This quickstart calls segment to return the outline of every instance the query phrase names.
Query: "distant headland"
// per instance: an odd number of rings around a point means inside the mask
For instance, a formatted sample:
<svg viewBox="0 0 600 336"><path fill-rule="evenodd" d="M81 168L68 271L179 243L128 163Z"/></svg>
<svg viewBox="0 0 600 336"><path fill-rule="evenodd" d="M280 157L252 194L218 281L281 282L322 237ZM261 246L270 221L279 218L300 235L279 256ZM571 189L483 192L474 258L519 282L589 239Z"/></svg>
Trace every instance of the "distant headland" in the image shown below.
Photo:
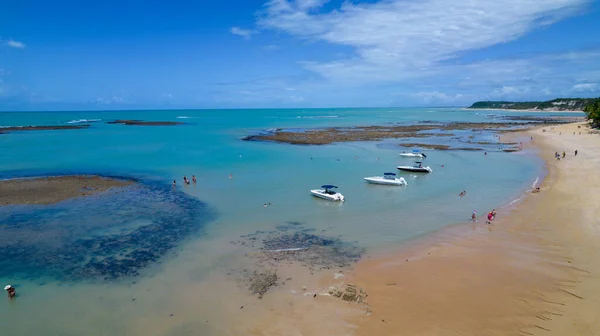
<svg viewBox="0 0 600 336"><path fill-rule="evenodd" d="M557 111L578 111L582 112L585 106L594 102L595 98L558 98L553 100L545 101L513 102L509 101L480 101L476 102L469 107L469 109L492 109L511 110L544 111L550 112Z"/></svg>

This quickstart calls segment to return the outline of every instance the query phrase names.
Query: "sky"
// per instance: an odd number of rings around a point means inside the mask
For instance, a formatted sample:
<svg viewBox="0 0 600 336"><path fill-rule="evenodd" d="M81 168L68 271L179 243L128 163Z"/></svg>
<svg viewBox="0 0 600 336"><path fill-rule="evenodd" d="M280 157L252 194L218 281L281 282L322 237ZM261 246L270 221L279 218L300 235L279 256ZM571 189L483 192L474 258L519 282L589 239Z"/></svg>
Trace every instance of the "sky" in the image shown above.
<svg viewBox="0 0 600 336"><path fill-rule="evenodd" d="M0 111L57 110L215 108L262 108L465 106L479 100L545 100L560 97L600 97L600 0L277 0L165 1L42 1L20 0L0 2Z"/></svg>

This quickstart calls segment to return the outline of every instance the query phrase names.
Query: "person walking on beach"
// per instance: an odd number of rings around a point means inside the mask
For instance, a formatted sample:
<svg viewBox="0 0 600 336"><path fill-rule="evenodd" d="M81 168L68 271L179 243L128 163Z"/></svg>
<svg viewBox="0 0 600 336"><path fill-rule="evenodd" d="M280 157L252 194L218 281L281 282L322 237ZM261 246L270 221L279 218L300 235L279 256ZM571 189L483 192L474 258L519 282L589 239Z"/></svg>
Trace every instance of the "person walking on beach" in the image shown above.
<svg viewBox="0 0 600 336"><path fill-rule="evenodd" d="M574 155L575 156L577 156L578 152L578 150L575 150Z"/></svg>
<svg viewBox="0 0 600 336"><path fill-rule="evenodd" d="M566 154L565 150L564 152L563 150L562 157L563 158L565 158Z"/></svg>
<svg viewBox="0 0 600 336"><path fill-rule="evenodd" d="M488 224L492 224L490 223L492 222L494 218L492 212L489 212L487 215L487 219L486 223Z"/></svg>
<svg viewBox="0 0 600 336"><path fill-rule="evenodd" d="M16 296L16 292L15 288L10 285L8 285L3 288L7 291L8 297L10 299L14 298Z"/></svg>

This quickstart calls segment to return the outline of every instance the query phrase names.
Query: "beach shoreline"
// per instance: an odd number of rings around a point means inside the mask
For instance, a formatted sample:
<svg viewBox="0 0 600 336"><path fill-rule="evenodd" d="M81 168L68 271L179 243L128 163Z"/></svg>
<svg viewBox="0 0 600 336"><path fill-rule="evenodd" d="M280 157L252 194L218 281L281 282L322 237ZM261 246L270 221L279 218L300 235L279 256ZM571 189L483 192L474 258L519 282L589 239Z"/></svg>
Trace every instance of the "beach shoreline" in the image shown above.
<svg viewBox="0 0 600 336"><path fill-rule="evenodd" d="M478 222L452 225L395 247L377 251L362 259L340 279L332 279L331 274L322 275L320 292L341 284L351 284L366 291L366 311L357 314L356 304L326 297L307 305L309 312L294 312L298 318L277 316L262 318L261 327L252 334L261 335L278 335L269 325L285 325L287 330L307 330L316 335L324 335L325 326L332 324L331 315L326 319L311 318L312 327L300 326L296 321L312 315L313 311L333 310L343 322L335 321L338 331L354 335L430 335L449 334L472 335L600 335L600 261L599 229L592 225L600 213L594 206L600 194L600 177L589 178L589 173L600 166L600 155L596 151L600 138L593 134L587 134L584 122L536 129L504 135L513 141L523 140L524 146L545 160L546 174L515 201L498 208L498 219L486 225L485 211L480 211ZM566 159L554 160L554 152L569 151ZM531 193L538 186L542 189L539 193ZM575 149L579 151L578 157L572 156Z"/></svg>
<svg viewBox="0 0 600 336"><path fill-rule="evenodd" d="M548 173L541 183L541 192L529 195L499 216L491 225L485 224L484 216L476 223L451 226L400 247L394 252L383 252L359 262L349 280L369 292L368 302L374 312L358 321L355 335L395 335L402 329L402 334L419 335L433 335L441 330L468 335L492 334L597 335L600 331L600 301L593 296L598 292L597 280L600 276L600 264L591 257L600 255L600 250L594 242L597 238L586 238L580 232L566 234L564 223L580 223L582 232L596 218L589 203L579 204L560 204L565 197L590 198L600 189L600 183L597 178L592 181L564 166L597 164L599 160L589 148L584 156L573 157L572 150L586 146L593 148L600 140L596 135L578 134L580 123L557 126L547 132L542 132L542 127L510 136L535 137L527 146L533 145L545 161ZM559 147L570 152L566 160L554 161L553 152L563 152Z"/></svg>

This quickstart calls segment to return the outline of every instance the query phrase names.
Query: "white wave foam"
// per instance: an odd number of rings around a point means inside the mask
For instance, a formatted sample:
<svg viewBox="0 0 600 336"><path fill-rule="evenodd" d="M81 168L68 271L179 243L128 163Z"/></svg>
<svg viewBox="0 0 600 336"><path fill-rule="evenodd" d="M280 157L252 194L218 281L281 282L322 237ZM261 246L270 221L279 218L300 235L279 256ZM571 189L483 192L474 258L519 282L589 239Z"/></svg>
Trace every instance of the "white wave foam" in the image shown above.
<svg viewBox="0 0 600 336"><path fill-rule="evenodd" d="M539 176L537 177L536 178L532 185L532 189L536 187L539 181Z"/></svg>
<svg viewBox="0 0 600 336"><path fill-rule="evenodd" d="M180 119L190 119L195 117L187 116L178 116L175 118Z"/></svg>
<svg viewBox="0 0 600 336"><path fill-rule="evenodd" d="M98 122L102 120L100 119L76 119L78 120L73 120L66 122L69 124L86 123Z"/></svg>
<svg viewBox="0 0 600 336"><path fill-rule="evenodd" d="M340 116L338 115L328 115L324 116L297 116L298 119L323 119L336 118L340 118Z"/></svg>

